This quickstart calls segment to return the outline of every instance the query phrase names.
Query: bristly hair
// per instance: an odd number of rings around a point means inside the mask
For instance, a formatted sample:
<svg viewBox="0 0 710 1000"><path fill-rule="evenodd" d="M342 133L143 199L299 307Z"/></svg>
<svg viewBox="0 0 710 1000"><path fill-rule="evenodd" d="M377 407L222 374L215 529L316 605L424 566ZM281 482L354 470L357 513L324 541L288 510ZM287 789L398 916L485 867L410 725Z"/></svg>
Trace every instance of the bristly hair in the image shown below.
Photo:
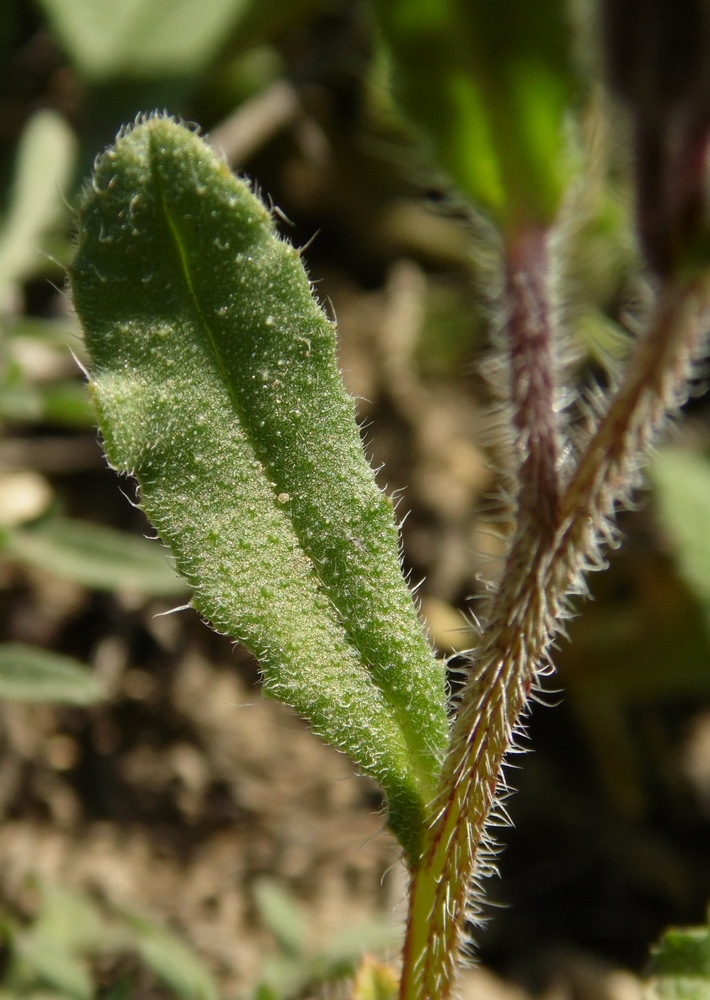
<svg viewBox="0 0 710 1000"><path fill-rule="evenodd" d="M514 522L501 579L476 609L477 643L464 670L464 682L455 695L457 712L439 793L430 807L428 845L412 884L408 941L414 938L421 900L427 899L426 958L403 972L402 998L450 995L459 948L470 954L470 929L482 920L482 881L495 872L499 846L490 828L510 823L504 804L511 792L503 772L509 755L519 749L531 703L542 696L542 680L554 672L551 646L572 613L571 599L587 593L586 574L605 567L607 550L621 541L614 515L619 505L629 505L659 432L685 399L703 353L710 306L710 284L699 280L670 280L658 292L654 312L613 392L592 386L565 396L555 383L566 362L555 346L559 337L551 325L564 312L549 307L545 234L533 233L516 246L494 247L495 253L484 258L487 266L497 256L502 273L487 284L497 352L486 364L496 400L492 427L493 448L500 471L497 519Z"/></svg>

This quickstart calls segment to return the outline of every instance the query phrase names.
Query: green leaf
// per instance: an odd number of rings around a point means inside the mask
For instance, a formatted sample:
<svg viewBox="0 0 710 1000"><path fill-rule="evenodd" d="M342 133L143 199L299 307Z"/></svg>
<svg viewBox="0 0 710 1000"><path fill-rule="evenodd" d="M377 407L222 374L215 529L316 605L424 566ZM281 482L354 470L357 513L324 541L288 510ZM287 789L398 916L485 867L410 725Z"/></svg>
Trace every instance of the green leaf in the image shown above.
<svg viewBox="0 0 710 1000"><path fill-rule="evenodd" d="M563 126L577 87L571 65L571 41L566 0L545 0L529 5L513 0L380 0L377 6L384 35L395 60L395 82L404 109L432 140L438 162L447 170L462 193L490 211L506 227L522 224L549 224L555 217L570 177L570 159Z"/></svg>
<svg viewBox="0 0 710 1000"><path fill-rule="evenodd" d="M672 928L667 931L653 952L649 995L660 1000L710 1000L710 926L696 928Z"/></svg>
<svg viewBox="0 0 710 1000"><path fill-rule="evenodd" d="M32 646L18 643L0 644L0 699L39 702L59 702L78 705L87 705L102 699L104 695L99 682L85 666L73 659Z"/></svg>
<svg viewBox="0 0 710 1000"><path fill-rule="evenodd" d="M122 76L146 77L159 76L187 77L200 73L222 45L248 6L249 0L114 0L98 2L91 0L40 0L57 36L79 71L95 82Z"/></svg>
<svg viewBox="0 0 710 1000"><path fill-rule="evenodd" d="M656 509L660 524L672 543L679 571L692 592L710 615L710 460L704 456L683 449L667 447L659 452L649 473L655 485Z"/></svg>
<svg viewBox="0 0 710 1000"><path fill-rule="evenodd" d="M327 976L340 972L348 972L366 954L382 954L392 950L397 950L401 947L403 931L402 927L384 919L374 919L349 928L332 938L318 953L317 960L323 964Z"/></svg>
<svg viewBox="0 0 710 1000"><path fill-rule="evenodd" d="M185 592L185 586L170 566L164 549L156 543L115 530L81 521L55 517L28 527L8 530L4 550L6 554L26 564L37 567L87 587L102 590L127 590L150 596L174 596Z"/></svg>
<svg viewBox="0 0 710 1000"><path fill-rule="evenodd" d="M75 324L67 320L50 319L24 315L19 317L13 315L11 321L6 317L0 317L0 322L3 336L11 340L18 340L38 344L47 349L59 352L66 356L67 346L69 343L73 352L80 355L83 345L77 334Z"/></svg>
<svg viewBox="0 0 710 1000"><path fill-rule="evenodd" d="M74 1000L90 1000L93 995L92 983L86 965L61 943L56 943L35 935L31 931L17 939L15 946L19 960L41 980L65 996Z"/></svg>
<svg viewBox="0 0 710 1000"><path fill-rule="evenodd" d="M45 386L39 386L23 381L10 384L0 385L0 419L25 423L41 423L69 427L88 427L95 424L95 416L84 386L76 380L61 380Z"/></svg>
<svg viewBox="0 0 710 1000"><path fill-rule="evenodd" d="M401 945L402 929L385 920L373 920L351 928L331 939L317 953L308 953L305 948L306 928L304 918L289 894L269 879L261 879L255 887L255 898L262 919L275 936L282 950L281 954L270 956L263 964L255 1000L298 996L315 983L351 976L363 955L369 952L381 953Z"/></svg>
<svg viewBox="0 0 710 1000"><path fill-rule="evenodd" d="M321 735L345 751L386 788L392 826L413 857L417 854L424 806L433 793L448 737L443 669L430 650L399 566L399 539L390 502L378 488L363 453L353 406L337 369L334 327L314 300L297 251L278 238L269 211L195 135L167 119L150 118L123 135L101 159L80 207L78 251L69 274L93 366L92 386L110 462L138 477L143 506L195 590L194 605L216 626L249 645L262 662L265 691L292 705Z"/></svg>
<svg viewBox="0 0 710 1000"><path fill-rule="evenodd" d="M22 134L18 150L9 207L0 230L0 300L7 289L39 270L43 262L40 249L48 232L57 222L65 210L63 198L72 178L76 149L76 143L73 133L62 117L54 111L44 110L36 113L29 121Z"/></svg>
<svg viewBox="0 0 710 1000"><path fill-rule="evenodd" d="M287 954L296 956L302 953L305 945L306 931L304 917L291 896L276 883L269 879L260 879L256 884L254 890L255 900L262 920L272 933L280 946Z"/></svg>
<svg viewBox="0 0 710 1000"><path fill-rule="evenodd" d="M281 954L268 956L263 962L260 971L260 980L255 991L254 1000L285 1000L302 996L313 982L312 970L308 958L301 956L297 957Z"/></svg>
<svg viewBox="0 0 710 1000"><path fill-rule="evenodd" d="M11 990L0 989L0 1000L67 1000L67 993L42 988L42 989L19 990L15 991Z"/></svg>
<svg viewBox="0 0 710 1000"><path fill-rule="evenodd" d="M123 911L121 915L133 934L134 945L145 962L156 975L173 990L179 1000L218 1000L217 988L209 971L192 949L177 936L149 919Z"/></svg>
<svg viewBox="0 0 710 1000"><path fill-rule="evenodd" d="M133 1000L137 991L137 987L134 981L135 976L130 974L117 979L102 995L102 1000Z"/></svg>
<svg viewBox="0 0 710 1000"><path fill-rule="evenodd" d="M275 987L266 983L258 984L254 993L254 1000L279 1000L280 994Z"/></svg>
<svg viewBox="0 0 710 1000"><path fill-rule="evenodd" d="M106 922L95 904L83 893L72 891L60 884L42 880L41 887L41 908L36 921L32 926L30 933L37 939L75 951L94 949L114 943L116 935Z"/></svg>
<svg viewBox="0 0 710 1000"><path fill-rule="evenodd" d="M395 1000L399 993L397 977L391 968L367 957L358 968L352 990L351 1000Z"/></svg>
<svg viewBox="0 0 710 1000"><path fill-rule="evenodd" d="M270 956L264 961L260 974L260 981L255 1000L266 1000L297 997L309 992L317 984L351 977L365 954L370 953L380 954L401 947L402 929L384 920L374 920L351 928L338 935L317 952L313 954L284 953Z"/></svg>

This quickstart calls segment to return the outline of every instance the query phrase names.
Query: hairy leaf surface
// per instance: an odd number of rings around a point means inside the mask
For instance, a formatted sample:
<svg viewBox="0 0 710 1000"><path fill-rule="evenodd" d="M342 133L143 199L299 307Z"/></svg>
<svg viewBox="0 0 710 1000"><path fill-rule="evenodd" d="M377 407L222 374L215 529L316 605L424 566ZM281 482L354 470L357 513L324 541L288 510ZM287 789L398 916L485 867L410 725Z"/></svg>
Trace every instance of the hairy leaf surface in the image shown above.
<svg viewBox="0 0 710 1000"><path fill-rule="evenodd" d="M388 795L391 823L412 856L416 855L422 804L432 793L448 738L443 671L433 657L401 573L398 534L389 500L379 491L363 453L352 402L337 369L335 328L315 301L297 251L277 237L269 211L193 133L167 119L151 118L138 124L101 157L80 208L78 247L70 276L92 363L92 388L111 463L137 476L145 509L195 591L194 605L217 627L245 642L261 660L266 690L300 711L320 734L343 749L381 782Z"/></svg>

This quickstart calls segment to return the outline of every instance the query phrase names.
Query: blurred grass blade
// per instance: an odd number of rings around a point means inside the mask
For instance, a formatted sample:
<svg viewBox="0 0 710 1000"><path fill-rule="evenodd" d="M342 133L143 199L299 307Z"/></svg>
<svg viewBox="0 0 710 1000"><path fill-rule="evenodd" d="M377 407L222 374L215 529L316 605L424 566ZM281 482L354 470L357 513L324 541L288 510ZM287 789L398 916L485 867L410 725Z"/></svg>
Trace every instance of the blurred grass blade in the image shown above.
<svg viewBox="0 0 710 1000"><path fill-rule="evenodd" d="M84 665L73 659L30 645L15 643L0 644L0 699L35 702L56 702L78 705L92 704L104 697L101 686L96 678Z"/></svg>
<svg viewBox="0 0 710 1000"><path fill-rule="evenodd" d="M335 975L350 975L355 967L366 954L382 955L390 951L397 951L401 948L404 928L384 919L375 919L350 927L341 932L328 941L313 960L322 965L324 978Z"/></svg>
<svg viewBox="0 0 710 1000"><path fill-rule="evenodd" d="M75 160L76 142L72 131L61 115L48 109L36 113L29 121L20 138L9 204L0 229L0 305L9 288L39 270L43 263L40 250L48 233L65 211L63 197L71 182Z"/></svg>
<svg viewBox="0 0 710 1000"><path fill-rule="evenodd" d="M170 988L179 1000L218 1000L217 988L209 971L196 953L181 939L152 920L126 911L119 911L126 925L133 934L134 945L145 962L159 979Z"/></svg>
<svg viewBox="0 0 710 1000"><path fill-rule="evenodd" d="M254 1000L293 1000L306 994L307 989L314 981L310 961L307 956L301 956L297 958L282 954L268 955L263 961L260 971L259 982L255 991Z"/></svg>
<svg viewBox="0 0 710 1000"><path fill-rule="evenodd" d="M70 890L60 884L48 881L42 881L40 886L42 903L37 919L33 925L31 932L36 938L77 950L85 950L99 947L113 941L115 936L103 918L98 908L85 893Z"/></svg>
<svg viewBox="0 0 710 1000"><path fill-rule="evenodd" d="M391 504L378 488L361 446L353 401L347 394L337 367L335 329L315 301L298 252L278 237L269 211L193 133L169 120L152 116L125 133L99 161L80 208L78 252L70 270L75 302L92 360L92 386L110 462L138 478L143 506L195 590L194 604L215 626L248 644L262 662L265 690L298 710L324 738L345 750L386 788L391 823L413 858L418 850L425 801L433 794L448 738L444 673L431 651L401 571L398 536Z"/></svg>
<svg viewBox="0 0 710 1000"><path fill-rule="evenodd" d="M259 987L256 994L256 1000L274 997L281 1000L319 991L314 989L318 984L331 983L353 976L365 954L379 954L400 948L402 941L402 929L384 920L373 920L348 929L337 935L316 952L285 953L269 956L262 965Z"/></svg>
<svg viewBox="0 0 710 1000"><path fill-rule="evenodd" d="M303 953L306 939L306 926L304 917L291 895L271 879L260 879L255 885L254 896L261 919L275 937L279 945L288 955L297 956Z"/></svg>
<svg viewBox="0 0 710 1000"><path fill-rule="evenodd" d="M49 940L43 936L37 936L31 931L18 935L14 943L15 959L21 967L24 979L33 973L39 981L53 988L67 1000L93 1000L93 987L88 970L84 962L62 943ZM22 992L26 995L29 991L25 988Z"/></svg>
<svg viewBox="0 0 710 1000"><path fill-rule="evenodd" d="M672 545L680 574L696 598L706 610L710 625L710 459L703 455L679 448L668 447L660 450L650 470L650 475L655 487L657 516L664 531Z"/></svg>
<svg viewBox="0 0 710 1000"><path fill-rule="evenodd" d="M170 566L165 549L154 542L111 529L81 521L56 517L28 527L7 531L4 552L21 562L45 570L63 578L93 589L133 591L148 596L174 596L185 593L186 587Z"/></svg>
<svg viewBox="0 0 710 1000"><path fill-rule="evenodd" d="M41 387L41 400L42 412L41 421L46 424L64 427L85 428L95 426L95 414L84 385L75 379L69 379L55 382L49 385Z"/></svg>
<svg viewBox="0 0 710 1000"><path fill-rule="evenodd" d="M109 0L40 0L57 36L74 64L83 75L95 82L121 76L152 77L158 76L189 77L203 70L224 43L249 4L249 0Z"/></svg>
<svg viewBox="0 0 710 1000"><path fill-rule="evenodd" d="M307 929L303 915L290 895L271 879L261 879L255 887L255 898L262 920L274 935L281 949L281 954L269 956L263 964L255 1000L279 999L298 996L314 984L351 976L362 958L367 952L379 954L401 946L402 929L384 920L375 920L350 928L334 937L315 953L310 953L305 949Z"/></svg>

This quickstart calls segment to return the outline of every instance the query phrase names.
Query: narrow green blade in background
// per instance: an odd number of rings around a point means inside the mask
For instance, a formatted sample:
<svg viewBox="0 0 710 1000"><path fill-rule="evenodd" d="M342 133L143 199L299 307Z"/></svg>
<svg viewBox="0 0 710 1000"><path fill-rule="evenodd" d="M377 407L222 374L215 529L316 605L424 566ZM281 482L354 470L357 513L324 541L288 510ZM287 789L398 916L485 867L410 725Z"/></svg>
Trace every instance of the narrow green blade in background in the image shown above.
<svg viewBox="0 0 710 1000"><path fill-rule="evenodd" d="M89 588L101 590L125 590L148 596L169 597L184 594L187 587L171 566L165 550L146 539L84 521L55 517L27 527L9 529L5 535L3 551L19 561Z"/></svg>
<svg viewBox="0 0 710 1000"><path fill-rule="evenodd" d="M100 683L86 666L71 658L33 646L19 643L0 644L0 699L33 702L58 702L77 705L88 705L100 700L104 696Z"/></svg>

